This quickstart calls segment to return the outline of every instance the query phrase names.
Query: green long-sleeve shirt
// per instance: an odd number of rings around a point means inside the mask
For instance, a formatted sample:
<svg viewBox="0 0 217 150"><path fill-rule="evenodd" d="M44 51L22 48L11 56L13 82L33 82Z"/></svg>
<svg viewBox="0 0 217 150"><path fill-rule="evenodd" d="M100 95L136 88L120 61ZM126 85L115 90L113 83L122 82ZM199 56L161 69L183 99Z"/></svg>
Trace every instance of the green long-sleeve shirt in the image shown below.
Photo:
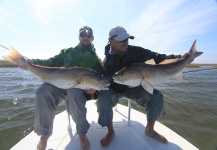
<svg viewBox="0 0 217 150"><path fill-rule="evenodd" d="M66 49L61 50L59 54L55 56L48 59L34 59L34 64L43 65L41 66L58 67L67 67L65 68L72 67L76 67L74 66L80 67L89 68L101 73L102 71L102 62L100 58L97 55L95 51L95 49L93 45L87 46L85 46L79 43L76 47L64 48Z"/></svg>

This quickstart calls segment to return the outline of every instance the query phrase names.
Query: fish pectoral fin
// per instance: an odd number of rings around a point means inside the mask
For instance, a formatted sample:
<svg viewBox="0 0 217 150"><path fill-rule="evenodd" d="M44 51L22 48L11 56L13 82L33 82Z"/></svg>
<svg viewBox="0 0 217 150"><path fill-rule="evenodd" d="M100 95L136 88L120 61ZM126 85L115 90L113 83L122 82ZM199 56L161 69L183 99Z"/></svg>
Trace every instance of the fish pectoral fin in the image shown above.
<svg viewBox="0 0 217 150"><path fill-rule="evenodd" d="M80 84L82 84L80 82L76 81L72 88L80 88Z"/></svg>
<svg viewBox="0 0 217 150"><path fill-rule="evenodd" d="M174 77L178 80L182 80L183 79L183 75L181 71L180 73L179 73Z"/></svg>
<svg viewBox="0 0 217 150"><path fill-rule="evenodd" d="M147 80L143 79L141 85L145 90L151 94L153 94L154 88Z"/></svg>
<svg viewBox="0 0 217 150"><path fill-rule="evenodd" d="M80 81L81 82L89 81L93 80L92 74L85 74L81 76Z"/></svg>
<svg viewBox="0 0 217 150"><path fill-rule="evenodd" d="M154 60L155 59L150 59L144 62L146 64L155 65L156 64Z"/></svg>
<svg viewBox="0 0 217 150"><path fill-rule="evenodd" d="M73 88L84 89L85 91L86 87L83 87L85 86L81 84L77 84L72 87L70 88Z"/></svg>

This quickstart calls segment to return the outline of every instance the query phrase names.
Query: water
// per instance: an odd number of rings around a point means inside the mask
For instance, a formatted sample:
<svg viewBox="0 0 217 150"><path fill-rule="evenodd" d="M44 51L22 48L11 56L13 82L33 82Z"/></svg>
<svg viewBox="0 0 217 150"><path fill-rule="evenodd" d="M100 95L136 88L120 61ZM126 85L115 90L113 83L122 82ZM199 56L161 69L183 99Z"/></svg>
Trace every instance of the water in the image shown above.
<svg viewBox="0 0 217 150"><path fill-rule="evenodd" d="M166 83L158 85L158 89L160 89L164 95L167 116L161 118L159 121L183 137L201 150L217 150L217 69L203 67L198 68L187 68L183 71L190 73L184 73L182 81L176 80L171 80ZM8 150L29 133L33 130L34 116L34 112L35 108L34 99L36 89L41 83L36 76L28 72L18 68L0 68L0 150ZM58 109L57 113L61 112L66 107L62 104ZM134 108L140 111L144 112L143 108L133 105ZM202 71L193 72L196 70L204 70ZM166 137L169 135L163 135Z"/></svg>

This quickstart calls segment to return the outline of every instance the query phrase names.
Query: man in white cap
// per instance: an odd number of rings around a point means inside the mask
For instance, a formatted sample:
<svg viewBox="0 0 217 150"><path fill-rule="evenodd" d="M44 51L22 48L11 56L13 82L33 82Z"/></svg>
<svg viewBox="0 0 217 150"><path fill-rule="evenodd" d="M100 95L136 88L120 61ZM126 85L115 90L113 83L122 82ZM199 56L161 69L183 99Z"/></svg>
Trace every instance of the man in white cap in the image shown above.
<svg viewBox="0 0 217 150"><path fill-rule="evenodd" d="M159 90L155 89L153 95L144 90L142 86L133 87L129 87L125 85L118 84L113 81L112 77L116 72L125 67L133 63L142 63L150 59L154 59L155 63L158 64L164 60L169 59L180 58L182 55L171 55L159 54L143 48L141 47L128 45L128 39L134 39L134 37L127 33L127 31L122 27L118 26L110 30L109 35L109 44L105 48L105 54L106 56L104 60L104 71L103 76L107 78L111 82L109 90L100 91L98 98L98 104L97 102L99 117L98 122L102 127L107 126L108 132L105 137L100 140L102 147L106 147L110 142L115 134L115 132L112 124L113 114L112 108L119 102L119 98L126 97L136 101L137 104L141 106L146 107L147 117L147 124L144 133L149 136L159 141L164 143L168 143L167 139L163 136L158 133L154 130L154 126L155 122L160 116L165 114L164 105L164 101L163 96Z"/></svg>

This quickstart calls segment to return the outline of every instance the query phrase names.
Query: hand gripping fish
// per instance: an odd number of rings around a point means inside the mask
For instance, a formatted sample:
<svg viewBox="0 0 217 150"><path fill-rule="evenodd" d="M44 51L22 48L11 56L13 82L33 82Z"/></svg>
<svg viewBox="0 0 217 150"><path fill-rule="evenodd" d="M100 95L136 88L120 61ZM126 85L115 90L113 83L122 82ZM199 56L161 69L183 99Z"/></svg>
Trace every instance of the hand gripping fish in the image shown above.
<svg viewBox="0 0 217 150"><path fill-rule="evenodd" d="M137 86L142 85L145 90L152 94L153 94L154 87L151 85L154 83L159 83L162 81L164 81L180 74L186 65L190 64L194 59L195 58L202 54L204 52L197 52L196 49L196 40L195 40L190 50L188 55L181 58L178 59L180 60L174 59L168 59L164 61L160 64L150 65L152 64L140 63L136 63L124 68L119 71L113 76L114 82L121 84L126 85L133 87Z"/></svg>
<svg viewBox="0 0 217 150"><path fill-rule="evenodd" d="M10 54L2 57L7 60L11 62L20 66L26 66L30 72L31 72L40 78L42 82L48 83L53 85L59 88L64 89L73 88L86 89L105 90L109 88L106 88L110 85L109 81L104 78L99 74L95 71L90 69L79 67L66 68L52 67L48 67L36 65L31 63L27 62L24 56L22 55L16 50L11 46L9 46Z"/></svg>

